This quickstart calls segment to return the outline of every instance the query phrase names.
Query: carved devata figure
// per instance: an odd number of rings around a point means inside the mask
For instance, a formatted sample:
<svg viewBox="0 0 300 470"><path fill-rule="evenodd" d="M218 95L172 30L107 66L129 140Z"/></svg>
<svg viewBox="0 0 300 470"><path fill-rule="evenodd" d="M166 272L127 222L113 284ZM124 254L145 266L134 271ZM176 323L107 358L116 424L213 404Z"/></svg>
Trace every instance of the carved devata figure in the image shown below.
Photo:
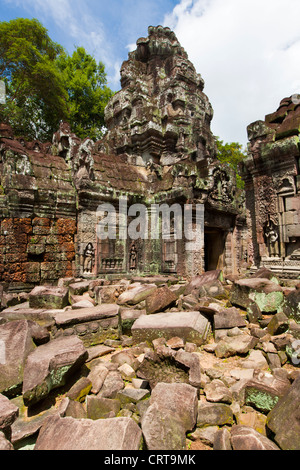
<svg viewBox="0 0 300 470"><path fill-rule="evenodd" d="M129 258L129 266L132 271L137 269L137 251L135 243L133 242L131 245L130 249Z"/></svg>
<svg viewBox="0 0 300 470"><path fill-rule="evenodd" d="M95 250L92 243L88 243L84 251L83 258L83 270L84 274L91 274L94 266L95 256Z"/></svg>
<svg viewBox="0 0 300 470"><path fill-rule="evenodd" d="M271 258L280 256L279 255L279 237L278 230L274 223L269 219L267 224L265 228L265 236L267 244L269 257Z"/></svg>

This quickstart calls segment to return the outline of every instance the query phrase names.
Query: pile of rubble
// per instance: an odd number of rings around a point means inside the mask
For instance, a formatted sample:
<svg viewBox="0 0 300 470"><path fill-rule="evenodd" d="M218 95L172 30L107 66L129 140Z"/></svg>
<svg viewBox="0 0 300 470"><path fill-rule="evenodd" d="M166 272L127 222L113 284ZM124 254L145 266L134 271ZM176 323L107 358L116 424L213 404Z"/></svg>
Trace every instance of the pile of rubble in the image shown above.
<svg viewBox="0 0 300 470"><path fill-rule="evenodd" d="M268 271L262 269L253 276L237 279L224 279L220 271L208 272L187 282L171 277L161 276L110 281L103 279L89 280L66 278L60 280L57 286L38 286L28 294L2 294L2 310L0 314L0 449L31 449L48 450L71 449L126 450L233 450L285 450L300 449L299 403L300 391L300 287L297 282L281 283Z"/></svg>

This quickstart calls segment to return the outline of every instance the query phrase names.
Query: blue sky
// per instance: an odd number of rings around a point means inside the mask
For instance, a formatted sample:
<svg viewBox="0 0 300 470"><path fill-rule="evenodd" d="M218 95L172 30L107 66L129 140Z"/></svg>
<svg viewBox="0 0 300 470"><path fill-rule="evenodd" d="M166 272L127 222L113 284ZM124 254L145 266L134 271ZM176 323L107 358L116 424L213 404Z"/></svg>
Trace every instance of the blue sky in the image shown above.
<svg viewBox="0 0 300 470"><path fill-rule="evenodd" d="M71 55L76 46L82 46L98 60L104 62L108 76L108 84L115 91L120 90L119 73L120 67L139 37L147 35L148 26L161 24L170 27L175 33L198 71L205 80L205 92L208 96L214 109L212 132L226 142L238 141L245 145L247 141L247 125L276 110L282 98L300 92L300 0L94 0L0 0L0 21L21 17L38 18L48 30L51 38L64 46Z"/></svg>

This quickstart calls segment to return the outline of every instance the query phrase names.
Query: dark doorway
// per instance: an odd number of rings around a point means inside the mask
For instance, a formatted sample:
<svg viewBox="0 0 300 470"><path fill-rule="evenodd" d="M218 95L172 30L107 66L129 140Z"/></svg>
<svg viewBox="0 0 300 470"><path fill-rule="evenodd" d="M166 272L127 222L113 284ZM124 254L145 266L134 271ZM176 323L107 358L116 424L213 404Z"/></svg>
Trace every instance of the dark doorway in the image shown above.
<svg viewBox="0 0 300 470"><path fill-rule="evenodd" d="M219 229L207 228L205 231L205 271L209 271L219 269L224 269L224 263L225 255L224 257L225 247L225 234L223 230Z"/></svg>

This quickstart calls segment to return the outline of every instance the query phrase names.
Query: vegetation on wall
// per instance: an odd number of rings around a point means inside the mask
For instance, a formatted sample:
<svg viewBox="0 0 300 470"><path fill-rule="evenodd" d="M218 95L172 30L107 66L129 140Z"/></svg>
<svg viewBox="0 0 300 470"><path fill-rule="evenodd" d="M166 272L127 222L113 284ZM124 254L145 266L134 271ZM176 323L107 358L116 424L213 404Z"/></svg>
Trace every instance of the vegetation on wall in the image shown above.
<svg viewBox="0 0 300 470"><path fill-rule="evenodd" d="M228 164L235 172L237 177L237 186L240 190L244 188L244 183L242 179L239 174L239 165L243 160L246 156L246 151L244 150L242 145L236 142L225 143L216 136L217 152L217 157L220 162Z"/></svg>

